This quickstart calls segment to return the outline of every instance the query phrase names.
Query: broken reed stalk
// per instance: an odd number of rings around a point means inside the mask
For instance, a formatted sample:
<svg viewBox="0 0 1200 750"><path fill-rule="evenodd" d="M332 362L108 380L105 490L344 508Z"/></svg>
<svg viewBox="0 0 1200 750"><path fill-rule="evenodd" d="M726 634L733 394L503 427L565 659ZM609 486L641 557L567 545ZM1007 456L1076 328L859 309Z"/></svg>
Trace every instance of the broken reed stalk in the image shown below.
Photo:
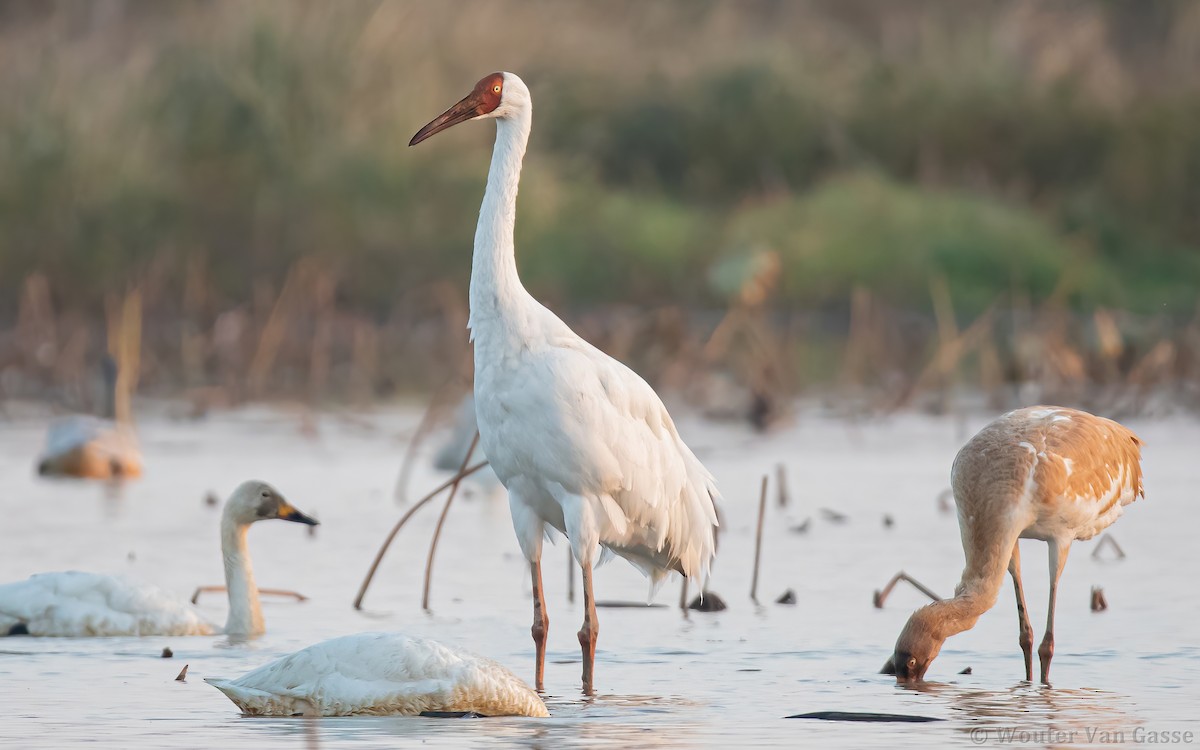
<svg viewBox="0 0 1200 750"><path fill-rule="evenodd" d="M431 583L432 566L437 545L444 523L451 505L456 495L461 480L455 482L452 487L436 526L431 542L427 558L424 579L424 585L422 599L422 609L428 612ZM477 429L459 468L459 474L464 469L475 451L479 440L479 433Z"/></svg>
<svg viewBox="0 0 1200 750"><path fill-rule="evenodd" d="M307 601L309 597L295 591L269 588L258 588L258 593L262 595L286 597L294 598L296 601L301 602ZM226 592L227 588L224 586L211 585L212 586L198 586L190 600L192 604L196 604L201 594L206 593Z"/></svg>
<svg viewBox="0 0 1200 750"><path fill-rule="evenodd" d="M907 582L934 601L941 601L942 598L903 571L900 571L888 582L882 590L879 590L874 593L874 606L877 608L883 608L885 602L888 597L898 582L902 580Z"/></svg>
<svg viewBox="0 0 1200 750"><path fill-rule="evenodd" d="M455 486L464 478L473 474L488 465L488 461L482 461L466 469L462 470L418 501L405 513L389 533L374 560L360 588L353 605L355 609L361 610L363 598L386 551L400 530L414 514L418 510L447 488Z"/></svg>
<svg viewBox="0 0 1200 750"><path fill-rule="evenodd" d="M764 474L761 484L756 536L754 564L750 597L754 603L758 605L757 594L761 554L762 537L767 493L768 477Z"/></svg>

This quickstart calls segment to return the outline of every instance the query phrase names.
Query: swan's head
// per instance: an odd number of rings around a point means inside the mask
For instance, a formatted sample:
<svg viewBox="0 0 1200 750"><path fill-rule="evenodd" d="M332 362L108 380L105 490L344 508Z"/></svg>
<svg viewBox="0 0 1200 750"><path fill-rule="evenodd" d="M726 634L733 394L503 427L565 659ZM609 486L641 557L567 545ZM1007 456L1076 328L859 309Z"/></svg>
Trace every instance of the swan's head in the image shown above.
<svg viewBox="0 0 1200 750"><path fill-rule="evenodd" d="M913 613L897 640L893 654L884 665L882 673L895 675L897 683L915 683L923 681L927 669L939 653L946 638L940 634L940 619L930 607L925 607Z"/></svg>
<svg viewBox="0 0 1200 750"><path fill-rule="evenodd" d="M528 110L531 106L530 92L522 80L513 73L498 72L486 76L477 83L471 93L419 130L410 141L409 146L414 145L456 124L470 120L512 117Z"/></svg>
<svg viewBox="0 0 1200 750"><path fill-rule="evenodd" d="M238 486L225 504L224 517L238 525L248 525L260 520L279 519L317 526L318 521L295 508L276 490L270 485L262 481L250 480Z"/></svg>

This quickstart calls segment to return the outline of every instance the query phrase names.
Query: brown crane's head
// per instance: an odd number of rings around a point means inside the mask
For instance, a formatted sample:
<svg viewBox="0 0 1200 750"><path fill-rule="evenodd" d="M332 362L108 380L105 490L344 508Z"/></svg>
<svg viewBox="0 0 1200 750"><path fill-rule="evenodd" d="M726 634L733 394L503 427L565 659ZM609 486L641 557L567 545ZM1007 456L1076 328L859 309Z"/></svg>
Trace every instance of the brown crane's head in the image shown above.
<svg viewBox="0 0 1200 750"><path fill-rule="evenodd" d="M413 146L430 137L457 124L468 120L509 117L518 112L528 110L531 105L529 91L521 79L512 73L496 72L482 78L468 95L419 130L410 141L409 145Z"/></svg>
<svg viewBox="0 0 1200 750"><path fill-rule="evenodd" d="M939 653L946 636L941 635L941 621L936 610L927 606L913 613L897 640L893 654L884 665L881 673L895 675L897 682L909 684L923 681L927 669Z"/></svg>

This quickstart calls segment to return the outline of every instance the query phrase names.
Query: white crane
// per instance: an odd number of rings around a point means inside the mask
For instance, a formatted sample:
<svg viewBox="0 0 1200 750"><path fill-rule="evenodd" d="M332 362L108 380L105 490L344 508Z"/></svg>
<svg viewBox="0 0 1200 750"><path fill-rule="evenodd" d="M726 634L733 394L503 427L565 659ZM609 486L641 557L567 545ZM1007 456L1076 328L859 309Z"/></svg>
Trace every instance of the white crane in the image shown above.
<svg viewBox="0 0 1200 750"><path fill-rule="evenodd" d="M914 612L896 642L894 653L883 668L884 673L895 674L899 682L919 682L948 637L972 628L980 616L995 604L1006 570L1014 582L1026 681L1032 681L1032 632L1021 582L1019 538L1045 540L1049 547L1050 587L1046 631L1038 650L1041 682L1048 684L1054 645L1054 620L1057 589L1072 541L1091 539L1118 519L1126 506L1143 495L1140 441L1133 432L1113 421L1078 410L1048 405L1015 410L988 424L961 449L953 462L952 481L966 563L955 597L930 604Z"/></svg>
<svg viewBox="0 0 1200 750"><path fill-rule="evenodd" d="M516 74L499 72L481 79L470 94L420 130L410 141L411 146L458 123L475 119L495 119L498 128L475 237L469 298L475 369L474 391L481 446L508 492L515 533L531 570L534 598L535 683L542 690L548 619L543 602L540 559L547 524L567 536L583 574L585 616L578 636L582 651L584 691L592 691L597 627L591 572L600 546L630 561L656 583L672 570L703 583L715 552L718 495L713 478L680 437L669 414L653 389L634 372L586 342L527 292L518 277L513 239L519 178L533 117L529 90Z"/></svg>

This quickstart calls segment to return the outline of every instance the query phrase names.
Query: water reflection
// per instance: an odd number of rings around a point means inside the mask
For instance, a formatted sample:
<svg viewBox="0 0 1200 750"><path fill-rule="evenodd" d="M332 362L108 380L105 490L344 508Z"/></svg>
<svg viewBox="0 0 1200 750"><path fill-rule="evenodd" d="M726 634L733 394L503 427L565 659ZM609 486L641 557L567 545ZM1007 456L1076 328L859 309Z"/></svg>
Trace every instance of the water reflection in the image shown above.
<svg viewBox="0 0 1200 750"><path fill-rule="evenodd" d="M1107 738L1129 737L1144 721L1127 710L1131 702L1128 696L1094 688L1064 689L1022 682L1010 688L995 690L978 689L949 684L928 683L914 690L934 696L951 711L951 718L962 722L957 730L970 734L972 741L981 744L988 741L1027 745L1049 745L1105 743Z"/></svg>
<svg viewBox="0 0 1200 750"><path fill-rule="evenodd" d="M533 719L518 717L448 719L420 717L369 717L284 718L242 717L236 719L242 729L288 739L296 747L302 739L305 747L340 747L354 743L375 743L381 739L410 740L435 745L462 746L486 738L489 743L540 750L607 745L618 747L652 747L685 745L697 738L698 730L694 724L671 718L678 708L699 706L695 701L680 697L602 695L576 698L548 697L547 703L552 715L551 719Z"/></svg>

